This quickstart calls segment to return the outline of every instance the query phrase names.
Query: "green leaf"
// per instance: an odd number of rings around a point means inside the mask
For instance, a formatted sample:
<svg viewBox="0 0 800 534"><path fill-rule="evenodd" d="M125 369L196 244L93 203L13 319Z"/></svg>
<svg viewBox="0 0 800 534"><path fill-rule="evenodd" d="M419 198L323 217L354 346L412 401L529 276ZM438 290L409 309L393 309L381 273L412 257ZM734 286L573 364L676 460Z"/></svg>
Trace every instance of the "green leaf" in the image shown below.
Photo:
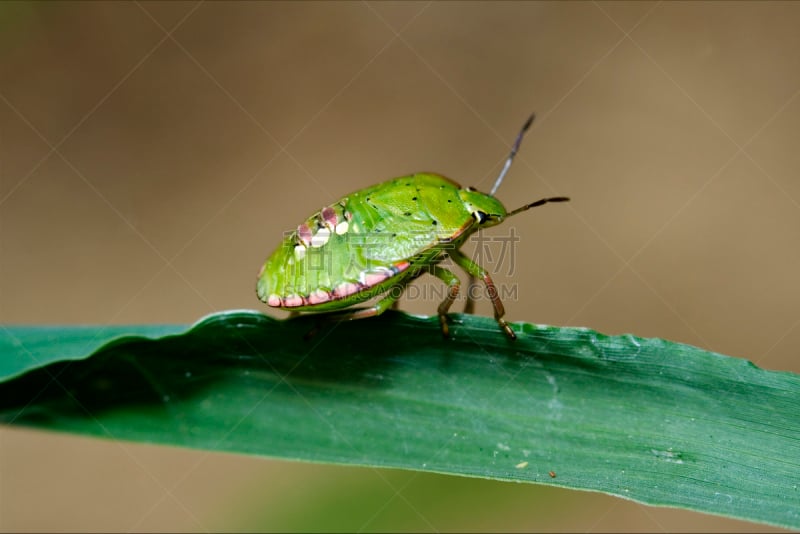
<svg viewBox="0 0 800 534"><path fill-rule="evenodd" d="M451 340L442 339L437 318L418 318L390 311L374 319L324 326L309 340L305 335L317 325L313 317L279 321L254 312L236 311L211 315L184 333L180 326L84 327L6 327L0 331L0 422L106 437L319 462L394 467L600 491L652 505L673 506L800 529L800 376L762 370L746 361L663 340L603 335L587 329L515 324L520 339L511 343L490 318L455 315Z"/></svg>

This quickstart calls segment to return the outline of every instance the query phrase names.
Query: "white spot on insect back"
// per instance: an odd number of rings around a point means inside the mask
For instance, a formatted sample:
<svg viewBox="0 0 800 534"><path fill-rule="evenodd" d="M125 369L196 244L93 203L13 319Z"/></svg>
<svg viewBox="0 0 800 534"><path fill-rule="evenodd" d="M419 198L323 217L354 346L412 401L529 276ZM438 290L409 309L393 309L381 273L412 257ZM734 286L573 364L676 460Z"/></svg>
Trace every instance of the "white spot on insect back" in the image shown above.
<svg viewBox="0 0 800 534"><path fill-rule="evenodd" d="M328 228L324 227L319 229L315 235L311 239L311 246L316 248L321 247L326 244L330 237L331 232Z"/></svg>
<svg viewBox="0 0 800 534"><path fill-rule="evenodd" d="M349 224L347 221L343 221L336 225L335 230L336 235L341 235L346 234L349 228Z"/></svg>
<svg viewBox="0 0 800 534"><path fill-rule="evenodd" d="M304 257L306 253L306 248L302 245L296 245L294 248L294 253L297 260L302 260Z"/></svg>

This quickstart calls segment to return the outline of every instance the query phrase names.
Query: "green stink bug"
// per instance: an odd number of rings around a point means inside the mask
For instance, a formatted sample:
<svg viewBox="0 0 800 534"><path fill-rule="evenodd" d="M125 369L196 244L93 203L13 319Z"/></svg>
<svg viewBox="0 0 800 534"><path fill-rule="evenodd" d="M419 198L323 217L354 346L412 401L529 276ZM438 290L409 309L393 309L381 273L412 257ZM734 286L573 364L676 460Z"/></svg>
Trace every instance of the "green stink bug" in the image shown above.
<svg viewBox="0 0 800 534"><path fill-rule="evenodd" d="M336 321L356 319L379 315L398 300L408 283L427 271L448 285L447 296L437 309L444 337L449 335L447 313L460 291L459 277L438 264L448 256L472 277L482 279L493 305L495 319L512 341L516 336L503 317L505 310L489 273L460 252L460 247L470 235L483 228L493 226L518 213L547 203L569 201L567 197L544 198L509 212L494 196L509 169L523 137L535 118L532 114L520 131L502 170L489 194L482 193L471 187L464 188L446 177L432 173L419 173L390 180L355 192L313 214L286 237L276 251L267 259L258 276L257 295L267 305L295 312L324 312L341 310L381 295L374 307L350 310L328 317Z"/></svg>

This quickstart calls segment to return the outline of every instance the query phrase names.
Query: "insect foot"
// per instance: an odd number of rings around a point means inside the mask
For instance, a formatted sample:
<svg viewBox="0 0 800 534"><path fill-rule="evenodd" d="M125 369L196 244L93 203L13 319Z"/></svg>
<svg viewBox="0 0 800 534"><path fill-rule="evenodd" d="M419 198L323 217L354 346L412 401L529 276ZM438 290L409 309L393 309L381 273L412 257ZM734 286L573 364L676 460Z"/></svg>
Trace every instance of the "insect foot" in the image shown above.
<svg viewBox="0 0 800 534"><path fill-rule="evenodd" d="M513 341L517 339L516 335L505 320L501 318L497 318L497 321L508 337Z"/></svg>
<svg viewBox="0 0 800 534"><path fill-rule="evenodd" d="M449 339L450 337L448 321L449 317L445 314L438 315L441 327L442 334L445 339Z"/></svg>

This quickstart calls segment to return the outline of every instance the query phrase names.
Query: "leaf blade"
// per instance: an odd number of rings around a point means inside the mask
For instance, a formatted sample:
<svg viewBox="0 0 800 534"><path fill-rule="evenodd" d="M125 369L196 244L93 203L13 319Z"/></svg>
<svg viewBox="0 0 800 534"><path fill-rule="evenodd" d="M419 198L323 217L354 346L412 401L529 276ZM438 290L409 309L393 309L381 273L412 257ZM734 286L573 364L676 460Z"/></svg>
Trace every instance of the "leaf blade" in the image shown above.
<svg viewBox="0 0 800 534"><path fill-rule="evenodd" d="M123 439L320 462L405 468L471 476L542 483L608 493L650 504L680 507L790 527L800 527L800 400L800 378L793 374L761 370L746 361L663 340L599 334L587 329L517 324L520 340L511 344L491 319L457 315L452 340L442 340L437 321L395 313L322 330L308 342L302 337L314 324L312 317L280 322L254 312L229 312L208 317L184 333L177 326L124 328L102 335L89 329L72 332L65 359L45 352L55 333L46 331L38 350L40 367L0 368L6 381L0 384L0 421ZM81 336L92 338L92 357L74 360ZM120 331L161 338L116 338ZM21 330L8 327L6 336L19 338ZM4 352L15 345L0 338ZM35 328L23 339L35 339Z"/></svg>

